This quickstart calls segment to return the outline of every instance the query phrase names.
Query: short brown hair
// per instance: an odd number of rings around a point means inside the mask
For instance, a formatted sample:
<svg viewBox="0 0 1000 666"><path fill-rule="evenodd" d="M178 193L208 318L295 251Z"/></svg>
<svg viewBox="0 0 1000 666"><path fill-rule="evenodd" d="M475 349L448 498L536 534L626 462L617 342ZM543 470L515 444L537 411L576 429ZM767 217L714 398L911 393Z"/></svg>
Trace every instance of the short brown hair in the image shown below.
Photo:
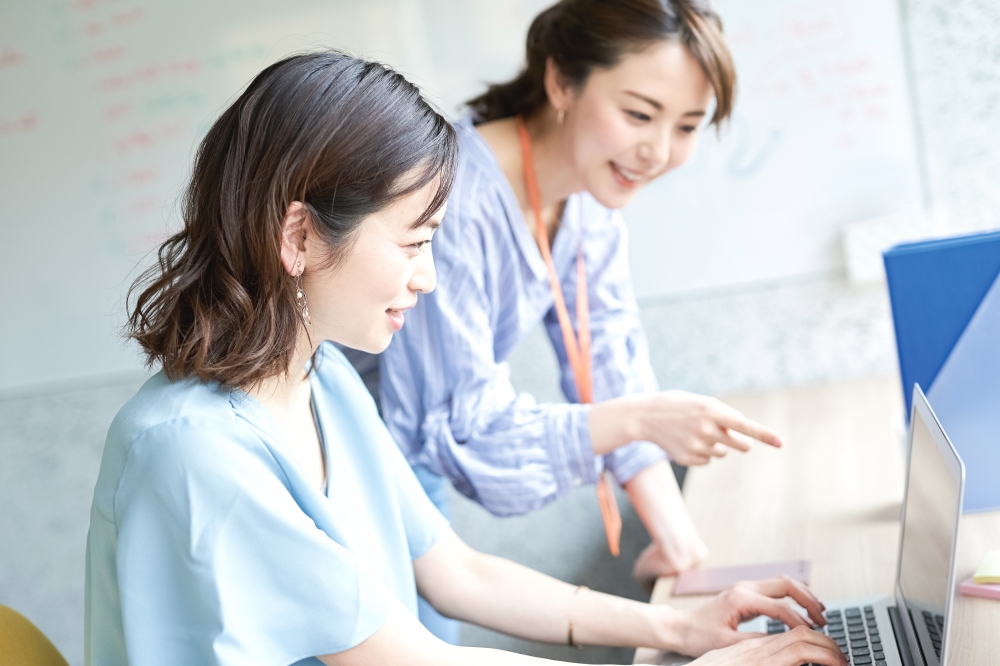
<svg viewBox="0 0 1000 666"><path fill-rule="evenodd" d="M314 228L330 249L331 264L345 251L364 218L438 179L435 196L419 222L425 221L444 204L453 180L458 148L454 130L403 76L382 65L330 50L290 57L266 68L216 121L200 145L183 205L183 228L158 249L158 262L139 277L129 291L129 302L137 292L125 333L140 344L150 365L159 362L170 380L192 377L238 387L250 387L267 378L286 372L303 322L295 301L294 282L280 262L281 224L292 201L304 202Z"/></svg>
<svg viewBox="0 0 1000 666"><path fill-rule="evenodd" d="M613 68L624 55L638 51L658 41L678 41L684 45L701 66L714 91L717 106L710 122L717 126L731 115L735 101L736 71L731 54L722 34L722 21L705 0L562 0L537 15L528 30L525 67L512 81L489 86L486 92L468 102L480 122L519 115L529 116L543 107L547 101L544 80L546 61L552 58L560 73L578 86L582 86L595 68Z"/></svg>

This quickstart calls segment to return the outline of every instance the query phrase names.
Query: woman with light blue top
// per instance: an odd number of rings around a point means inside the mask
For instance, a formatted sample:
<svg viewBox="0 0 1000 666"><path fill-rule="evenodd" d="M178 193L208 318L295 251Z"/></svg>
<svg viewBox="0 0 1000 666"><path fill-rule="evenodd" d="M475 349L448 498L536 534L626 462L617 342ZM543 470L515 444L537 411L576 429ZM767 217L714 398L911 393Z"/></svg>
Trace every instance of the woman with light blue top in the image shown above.
<svg viewBox="0 0 1000 666"><path fill-rule="evenodd" d="M706 119L718 126L732 111L736 74L716 13L702 0L562 0L536 16L528 32L525 68L513 80L493 86L469 103L471 113L456 125L461 155L443 227L433 245L441 287L419 301L407 324L381 357L381 406L386 423L432 498L446 513L447 483L501 517L533 511L580 485L598 484L605 469L623 486L654 541L637 559L633 572L641 580L674 573L702 562L708 552L690 519L666 459L698 466L733 449L749 451L749 437L780 447L780 437L717 400L680 391L659 391L631 281L627 230L618 211L645 185L687 161ZM537 325L543 323L559 363L566 404L542 404L513 388L505 360ZM617 554L613 507L602 506L612 552ZM574 368L575 348L590 348L582 357L589 369Z"/></svg>
<svg viewBox="0 0 1000 666"><path fill-rule="evenodd" d="M263 71L212 127L199 148L183 212L184 227L160 248L158 262L136 283L128 333L161 368L119 412L109 432L93 501L86 564L86 663L94 665L278 665L323 663L336 666L541 664L543 660L490 650L452 646L433 637L416 619L418 590L442 614L533 640L656 647L706 655L704 664L762 663L775 654L788 666L798 657L832 666L840 663L837 647L779 600L789 594L821 622L822 604L801 584L778 580L748 584L690 611L651 606L575 587L464 546L429 500L385 427L360 377L329 341L369 352L380 352L404 324L404 313L437 282L429 245L453 179L456 149L455 132L404 78L382 66L329 51L287 58ZM797 626L785 636L748 637L735 631L740 618L764 612Z"/></svg>

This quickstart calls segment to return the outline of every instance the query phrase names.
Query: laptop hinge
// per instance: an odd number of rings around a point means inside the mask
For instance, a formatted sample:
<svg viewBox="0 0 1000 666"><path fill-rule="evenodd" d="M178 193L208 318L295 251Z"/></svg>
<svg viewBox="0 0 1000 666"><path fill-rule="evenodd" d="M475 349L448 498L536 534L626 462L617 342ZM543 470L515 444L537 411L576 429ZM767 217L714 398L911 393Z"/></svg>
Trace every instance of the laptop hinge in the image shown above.
<svg viewBox="0 0 1000 666"><path fill-rule="evenodd" d="M899 655L904 666L916 666L910 651L903 623L897 606L889 606L888 611Z"/></svg>

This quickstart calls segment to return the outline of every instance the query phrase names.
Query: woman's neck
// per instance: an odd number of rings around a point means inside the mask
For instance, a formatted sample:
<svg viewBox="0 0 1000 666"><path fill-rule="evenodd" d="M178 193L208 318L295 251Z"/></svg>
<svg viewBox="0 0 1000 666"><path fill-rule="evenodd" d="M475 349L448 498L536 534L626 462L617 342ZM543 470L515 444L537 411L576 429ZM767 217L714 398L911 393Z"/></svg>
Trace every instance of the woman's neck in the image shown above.
<svg viewBox="0 0 1000 666"><path fill-rule="evenodd" d="M564 129L557 123L555 111L547 105L544 109L526 120L526 125L531 142L533 159L541 203L543 221L551 241L557 228L565 200L572 194L582 189L577 182L569 159L570 149L568 138ZM493 151L517 199L531 233L537 239L535 218L527 193L520 141L515 118L505 118L478 126L477 130Z"/></svg>
<svg viewBox="0 0 1000 666"><path fill-rule="evenodd" d="M543 109L525 120L525 124L531 141L532 154L541 202L542 209L562 205L568 197L581 189L568 157L571 153L569 138L564 125L557 122L556 112L547 104Z"/></svg>
<svg viewBox="0 0 1000 666"><path fill-rule="evenodd" d="M286 373L267 379L250 392L274 417L287 451L296 461L302 473L316 488L322 488L326 478L323 450L316 419L311 408L312 391L305 369L309 359L317 347L310 344L304 332L300 332L297 346Z"/></svg>
<svg viewBox="0 0 1000 666"><path fill-rule="evenodd" d="M304 332L300 332L295 351L285 373L267 378L258 385L250 389L248 393L260 402L281 420L281 415L294 411L299 406L310 399L311 391L306 372L306 366L318 347L311 344Z"/></svg>

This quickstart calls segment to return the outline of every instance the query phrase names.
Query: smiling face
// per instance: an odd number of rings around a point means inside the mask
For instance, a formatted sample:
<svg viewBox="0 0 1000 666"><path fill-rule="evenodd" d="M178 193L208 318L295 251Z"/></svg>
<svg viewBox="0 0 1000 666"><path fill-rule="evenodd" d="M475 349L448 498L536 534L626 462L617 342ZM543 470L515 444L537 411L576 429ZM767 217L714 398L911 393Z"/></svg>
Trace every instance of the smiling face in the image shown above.
<svg viewBox="0 0 1000 666"><path fill-rule="evenodd" d="M426 186L398 200L384 210L370 216L363 221L345 255L331 268L309 268L321 264L325 249L314 235L307 234L305 257L307 261L303 282L311 319L310 336L332 340L351 348L378 354L388 346L393 334L404 324L404 311L416 305L418 293L428 293L435 288L436 279L431 250L431 239L444 214L444 208L440 209L424 225L414 226L432 200L440 184L435 180Z"/></svg>
<svg viewBox="0 0 1000 666"><path fill-rule="evenodd" d="M685 46L675 41L656 42L638 53L627 55L613 68L595 70L580 90L559 89L554 73L548 77L547 87L552 105L566 112L564 130L569 137L570 157L576 180L603 205L609 208L619 208L627 204L641 187L687 161L696 148L699 132L713 94L712 88L701 67Z"/></svg>

